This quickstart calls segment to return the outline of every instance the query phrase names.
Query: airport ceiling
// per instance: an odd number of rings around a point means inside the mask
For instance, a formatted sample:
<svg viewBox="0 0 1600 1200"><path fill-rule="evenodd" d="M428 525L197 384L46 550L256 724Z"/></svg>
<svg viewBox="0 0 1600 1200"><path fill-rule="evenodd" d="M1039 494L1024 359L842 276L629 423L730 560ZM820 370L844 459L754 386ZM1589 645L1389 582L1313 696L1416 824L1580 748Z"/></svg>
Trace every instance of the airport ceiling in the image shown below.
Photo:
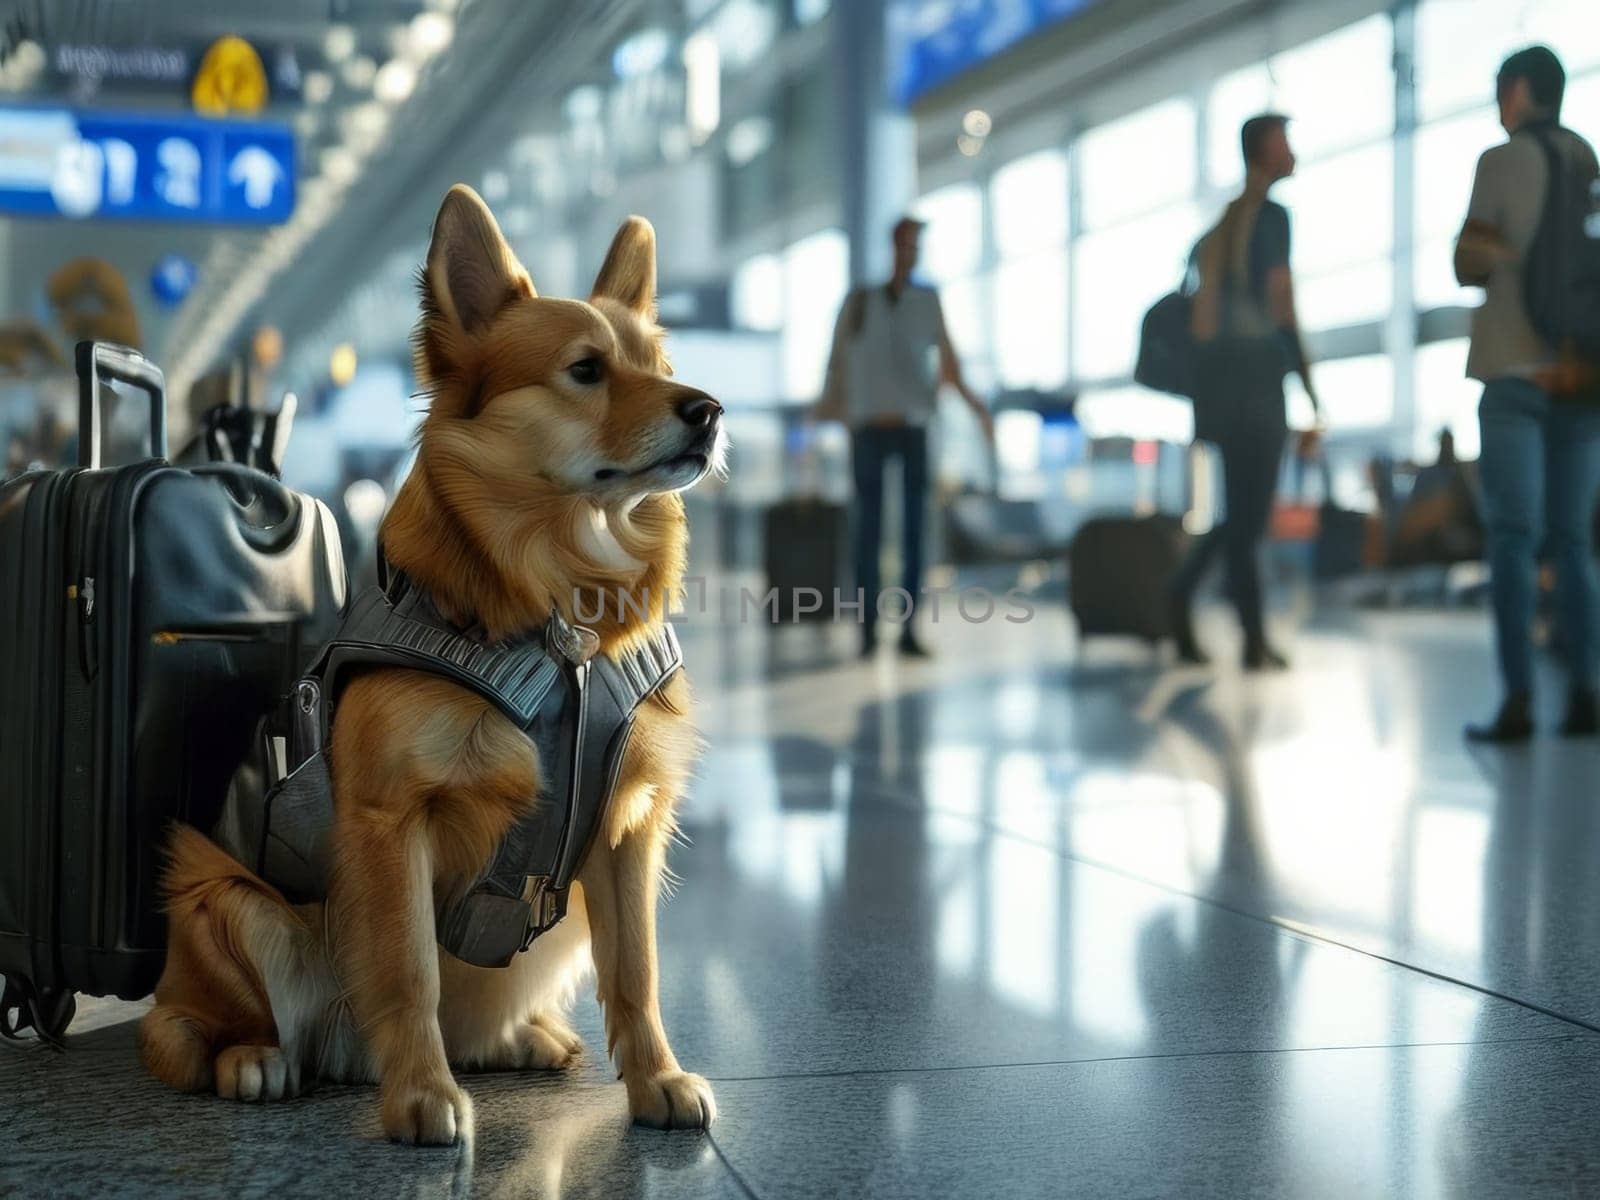
<svg viewBox="0 0 1600 1200"><path fill-rule="evenodd" d="M443 190L458 179L474 179L518 137L542 127L558 128L560 98L608 70L610 48L642 14L662 7L645 0L283 0L0 0L0 59L18 70L17 46L30 41L37 66L24 84L0 93L0 101L69 105L86 110L187 111L194 67L209 45L230 34L257 47L273 91L260 117L294 125L300 183L295 215L288 223L270 228L95 220L92 229L63 218L13 221L10 292L0 283L0 299L25 311L50 267L88 250L102 253L126 274L140 303L148 347L182 384L238 339L245 320L270 319L292 339L331 313L350 286L386 256L423 235ZM192 258L200 268L198 284L176 311L161 310L145 285L152 263L173 252ZM164 51L185 56L184 78L158 79ZM398 87L384 88L381 73L390 60L408 63Z"/></svg>

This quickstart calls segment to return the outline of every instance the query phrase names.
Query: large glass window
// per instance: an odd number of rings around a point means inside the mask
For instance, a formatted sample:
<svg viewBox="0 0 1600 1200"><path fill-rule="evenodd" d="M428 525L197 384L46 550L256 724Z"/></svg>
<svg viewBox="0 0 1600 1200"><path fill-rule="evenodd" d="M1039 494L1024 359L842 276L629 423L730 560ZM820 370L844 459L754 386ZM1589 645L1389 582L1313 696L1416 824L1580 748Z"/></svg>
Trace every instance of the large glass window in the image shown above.
<svg viewBox="0 0 1600 1200"><path fill-rule="evenodd" d="M931 282L939 284L962 278L976 270L981 262L983 246L983 221L982 192L976 184L962 183L948 186L927 194L916 205L917 216L927 223L921 238L920 273Z"/></svg>
<svg viewBox="0 0 1600 1200"><path fill-rule="evenodd" d="M1067 378L1067 271L1065 250L1059 250L1002 263L993 275L995 369L1001 383L1008 388L1058 388Z"/></svg>
<svg viewBox="0 0 1600 1200"><path fill-rule="evenodd" d="M1143 312L1154 300L1180 282L1191 246L1201 231L1201 216L1195 203L1184 203L1146 217L1085 236L1076 241L1073 313L1074 374L1083 379L1103 379L1131 374Z"/></svg>
<svg viewBox="0 0 1600 1200"><path fill-rule="evenodd" d="M1177 95L1089 129L1072 142L999 164L987 179L945 186L925 197L924 274L940 288L951 333L976 385L1078 389L1086 430L1146 437L1187 437L1188 407L1129 385L1143 312L1159 295L1177 285L1192 243L1218 215L1217 193L1236 191L1243 177L1238 138L1242 121L1262 111L1285 112L1300 168L1273 193L1288 208L1299 315L1307 332L1386 323L1398 294L1412 293L1419 310L1475 304L1481 295L1453 281L1452 245L1466 211L1474 165L1484 149L1504 139L1491 101L1494 75L1506 53L1537 41L1552 45L1569 67L1564 122L1600 141L1600 49L1589 0L1417 0L1416 132L1403 143L1394 137L1398 93L1414 82L1394 76L1394 17L1381 12L1223 75L1204 94L1205 145L1199 146L1197 98ZM1414 418L1418 452L1429 451L1441 425L1453 427L1464 455L1475 452L1477 385L1462 381L1465 340L1411 348L1403 334L1394 353L1319 362L1320 385L1333 427L1384 440L1400 397ZM1019 463L1033 453L1033 427L1015 419L1007 425L1007 461ZM1293 381L1288 390L1291 421L1310 420L1309 403ZM1396 245L1410 245L1412 280L1394 277ZM1396 191L1398 153L1409 154L1410 197Z"/></svg>
<svg viewBox="0 0 1600 1200"><path fill-rule="evenodd" d="M1085 132L1078 144L1083 221L1086 230L1101 227L1144 213L1192 195L1196 184L1197 129L1194 106L1185 98L1173 98Z"/></svg>
<svg viewBox="0 0 1600 1200"><path fill-rule="evenodd" d="M1303 158L1310 159L1392 134L1394 126L1394 93L1392 29L1388 15L1378 14L1273 57L1271 71L1275 84L1271 107L1292 117L1292 144Z"/></svg>
<svg viewBox="0 0 1600 1200"><path fill-rule="evenodd" d="M1332 360L1316 364L1315 381L1326 419L1331 429L1372 429L1387 425L1393 419L1395 386L1393 361L1386 355L1370 355L1358 357Z"/></svg>
<svg viewBox="0 0 1600 1200"><path fill-rule="evenodd" d="M1504 139L1495 112L1491 107L1482 107L1420 128L1414 136L1414 274L1417 304L1423 308L1476 303L1479 293L1456 284L1453 269L1453 243L1466 214L1476 162L1484 150Z"/></svg>
<svg viewBox="0 0 1600 1200"><path fill-rule="evenodd" d="M1560 56L1570 76L1600 64L1600 37L1596 37L1596 11L1592 0L1424 0L1417 12L1416 82L1419 119L1426 121L1493 100L1495 76L1504 57L1529 44L1546 43Z"/></svg>
<svg viewBox="0 0 1600 1200"><path fill-rule="evenodd" d="M731 284L730 304L733 322L740 327L758 331L773 332L782 329L784 316L783 261L778 254L761 254L747 259L734 272Z"/></svg>
<svg viewBox="0 0 1600 1200"><path fill-rule="evenodd" d="M1271 104L1272 82L1268 66L1263 63L1237 70L1221 78L1213 85L1207 101L1207 180L1214 187L1235 187L1242 183L1244 175L1240 131L1245 121L1268 110Z"/></svg>
<svg viewBox="0 0 1600 1200"><path fill-rule="evenodd" d="M996 248L1002 258L1025 254L1041 248L1061 246L1066 240L1068 223L1068 176L1066 154L1060 151L1047 150L1026 155L1007 163L995 172L990 184L990 191Z"/></svg>
<svg viewBox="0 0 1600 1200"><path fill-rule="evenodd" d="M1302 167L1295 176L1279 185L1274 195L1289 208L1291 216L1291 258L1297 274L1328 270L1387 255L1393 244L1393 143L1385 141Z"/></svg>
<svg viewBox="0 0 1600 1200"><path fill-rule="evenodd" d="M782 378L787 399L811 400L819 395L838 313L848 288L848 239L840 229L826 229L792 244L783 254L785 320L782 333Z"/></svg>
<svg viewBox="0 0 1600 1200"><path fill-rule="evenodd" d="M1465 376L1468 339L1461 338L1419 346L1414 354L1414 394L1415 398L1414 453L1420 461L1428 461L1436 451L1438 431L1448 428L1455 434L1457 454L1464 459L1477 458L1480 447L1477 407L1482 391L1482 384Z"/></svg>
<svg viewBox="0 0 1600 1200"><path fill-rule="evenodd" d="M997 170L989 185L996 245L1000 260L992 279L994 367L999 383L1010 388L1056 388L1067 378L1068 277L1066 244L1068 225L1068 179L1065 153L1051 150L1023 156Z"/></svg>

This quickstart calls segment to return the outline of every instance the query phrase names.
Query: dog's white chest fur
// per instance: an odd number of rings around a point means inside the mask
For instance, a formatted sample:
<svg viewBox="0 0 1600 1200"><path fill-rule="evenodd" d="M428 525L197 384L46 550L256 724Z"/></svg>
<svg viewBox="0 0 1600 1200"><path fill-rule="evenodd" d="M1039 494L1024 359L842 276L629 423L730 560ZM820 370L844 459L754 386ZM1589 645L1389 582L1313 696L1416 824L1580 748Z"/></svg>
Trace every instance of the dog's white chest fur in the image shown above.
<svg viewBox="0 0 1600 1200"><path fill-rule="evenodd" d="M620 571L637 571L645 565L629 554L620 543L612 526L612 519L604 509L586 505L586 510L580 518L579 533L580 546L587 557L607 570Z"/></svg>

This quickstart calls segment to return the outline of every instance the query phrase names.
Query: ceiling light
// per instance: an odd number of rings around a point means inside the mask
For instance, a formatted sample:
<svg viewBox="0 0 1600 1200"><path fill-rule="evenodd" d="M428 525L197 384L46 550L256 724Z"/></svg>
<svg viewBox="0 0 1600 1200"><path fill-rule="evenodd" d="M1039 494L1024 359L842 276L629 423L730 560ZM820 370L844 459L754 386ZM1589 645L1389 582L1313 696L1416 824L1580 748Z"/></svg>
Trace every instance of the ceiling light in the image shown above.
<svg viewBox="0 0 1600 1200"><path fill-rule="evenodd" d="M986 137L992 129L992 121L988 113L980 109L972 109L965 114L962 120L962 126L965 133L972 137L980 139Z"/></svg>
<svg viewBox="0 0 1600 1200"><path fill-rule="evenodd" d="M632 35L617 45L612 54L612 67L619 79L632 79L647 75L659 69L666 60L671 48L671 37L665 30L658 28L647 28Z"/></svg>
<svg viewBox="0 0 1600 1200"><path fill-rule="evenodd" d="M683 161L691 154L693 144L688 130L680 125L669 125L662 129L660 136L660 147L662 155L667 161L675 163Z"/></svg>
<svg viewBox="0 0 1600 1200"><path fill-rule="evenodd" d="M408 53L418 60L425 60L443 51L451 43L454 32L454 19L447 14L435 11L422 11L412 18L407 29L406 45Z"/></svg>
<svg viewBox="0 0 1600 1200"><path fill-rule="evenodd" d="M682 58L685 69L685 119L692 142L697 145L703 143L717 128L721 119L721 56L715 39L710 33L702 32L690 37L684 44Z"/></svg>
<svg viewBox="0 0 1600 1200"><path fill-rule="evenodd" d="M341 187L348 186L359 175L360 165L355 155L346 147L333 147L322 151L319 162L322 173L335 185Z"/></svg>
<svg viewBox="0 0 1600 1200"><path fill-rule="evenodd" d="M984 145L984 139L963 133L956 138L958 150L965 156L974 157L980 153Z"/></svg>
<svg viewBox="0 0 1600 1200"><path fill-rule="evenodd" d="M358 362L355 348L348 343L341 343L332 350L329 362L329 377L336 386L342 387L348 385L355 375Z"/></svg>
<svg viewBox="0 0 1600 1200"><path fill-rule="evenodd" d="M369 101L349 109L341 116L340 127L343 137L357 153L367 154L374 150L387 131L390 121L389 112L382 104L375 101Z"/></svg>
<svg viewBox="0 0 1600 1200"><path fill-rule="evenodd" d="M377 72L377 65L371 57L363 55L349 59L344 65L341 72L344 82L354 90L364 90L371 87Z"/></svg>
<svg viewBox="0 0 1600 1200"><path fill-rule="evenodd" d="M373 84L374 95L379 101L393 106L403 103L410 95L416 85L416 70L410 62L396 57L387 62L377 71Z"/></svg>
<svg viewBox="0 0 1600 1200"><path fill-rule="evenodd" d="M307 71L303 76L302 95L306 103L312 105L322 105L332 96L334 85L333 76L329 71L319 69Z"/></svg>
<svg viewBox="0 0 1600 1200"><path fill-rule="evenodd" d="M574 124L581 124L598 120L603 107L603 94L599 86L587 85L576 88L568 94L563 105L563 111L569 121Z"/></svg>
<svg viewBox="0 0 1600 1200"><path fill-rule="evenodd" d="M729 130L726 141L726 150L729 160L736 166L744 166L769 149L773 139L773 124L767 117L753 116L741 120Z"/></svg>
<svg viewBox="0 0 1600 1200"><path fill-rule="evenodd" d="M323 55L329 63L338 64L348 59L355 51L357 43L356 34L350 26L339 24L330 27L323 38Z"/></svg>

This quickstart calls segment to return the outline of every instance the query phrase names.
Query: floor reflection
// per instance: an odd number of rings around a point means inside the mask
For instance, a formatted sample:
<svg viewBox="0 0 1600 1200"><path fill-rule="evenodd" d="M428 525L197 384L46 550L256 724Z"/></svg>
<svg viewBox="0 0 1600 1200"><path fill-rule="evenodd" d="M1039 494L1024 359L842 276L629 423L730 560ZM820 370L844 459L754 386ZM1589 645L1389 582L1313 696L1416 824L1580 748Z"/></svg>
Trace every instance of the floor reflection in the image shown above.
<svg viewBox="0 0 1600 1200"><path fill-rule="evenodd" d="M146 1193L214 1190L246 1165L274 1195L321 1194L351 1171L383 1191L560 1196L1046 1194L1456 1196L1600 1193L1600 988L1594 747L1550 742L1520 753L1468 757L1454 732L1489 683L1480 627L1441 619L1424 630L1384 618L1305 631L1293 674L1262 680L1163 669L1141 651L1109 646L1080 656L1058 611L994 643L979 629L942 630L934 663L855 662L835 630L788 639L785 670L769 677L762 630L684 631L711 748L685 809L678 885L660 913L662 1008L679 1059L713 1079L722 1115L711 1139L631 1129L588 995L575 1008L591 1052L574 1074L473 1078L478 1124L472 1162L412 1155L379 1142L371 1092L344 1088L273 1111L164 1093L134 1066L129 1006L92 1006L67 1056L0 1056L0 1093L16 1100L17 1139L0 1151L0 1190L38 1191L66 1155L95 1181L112 1161Z"/></svg>

